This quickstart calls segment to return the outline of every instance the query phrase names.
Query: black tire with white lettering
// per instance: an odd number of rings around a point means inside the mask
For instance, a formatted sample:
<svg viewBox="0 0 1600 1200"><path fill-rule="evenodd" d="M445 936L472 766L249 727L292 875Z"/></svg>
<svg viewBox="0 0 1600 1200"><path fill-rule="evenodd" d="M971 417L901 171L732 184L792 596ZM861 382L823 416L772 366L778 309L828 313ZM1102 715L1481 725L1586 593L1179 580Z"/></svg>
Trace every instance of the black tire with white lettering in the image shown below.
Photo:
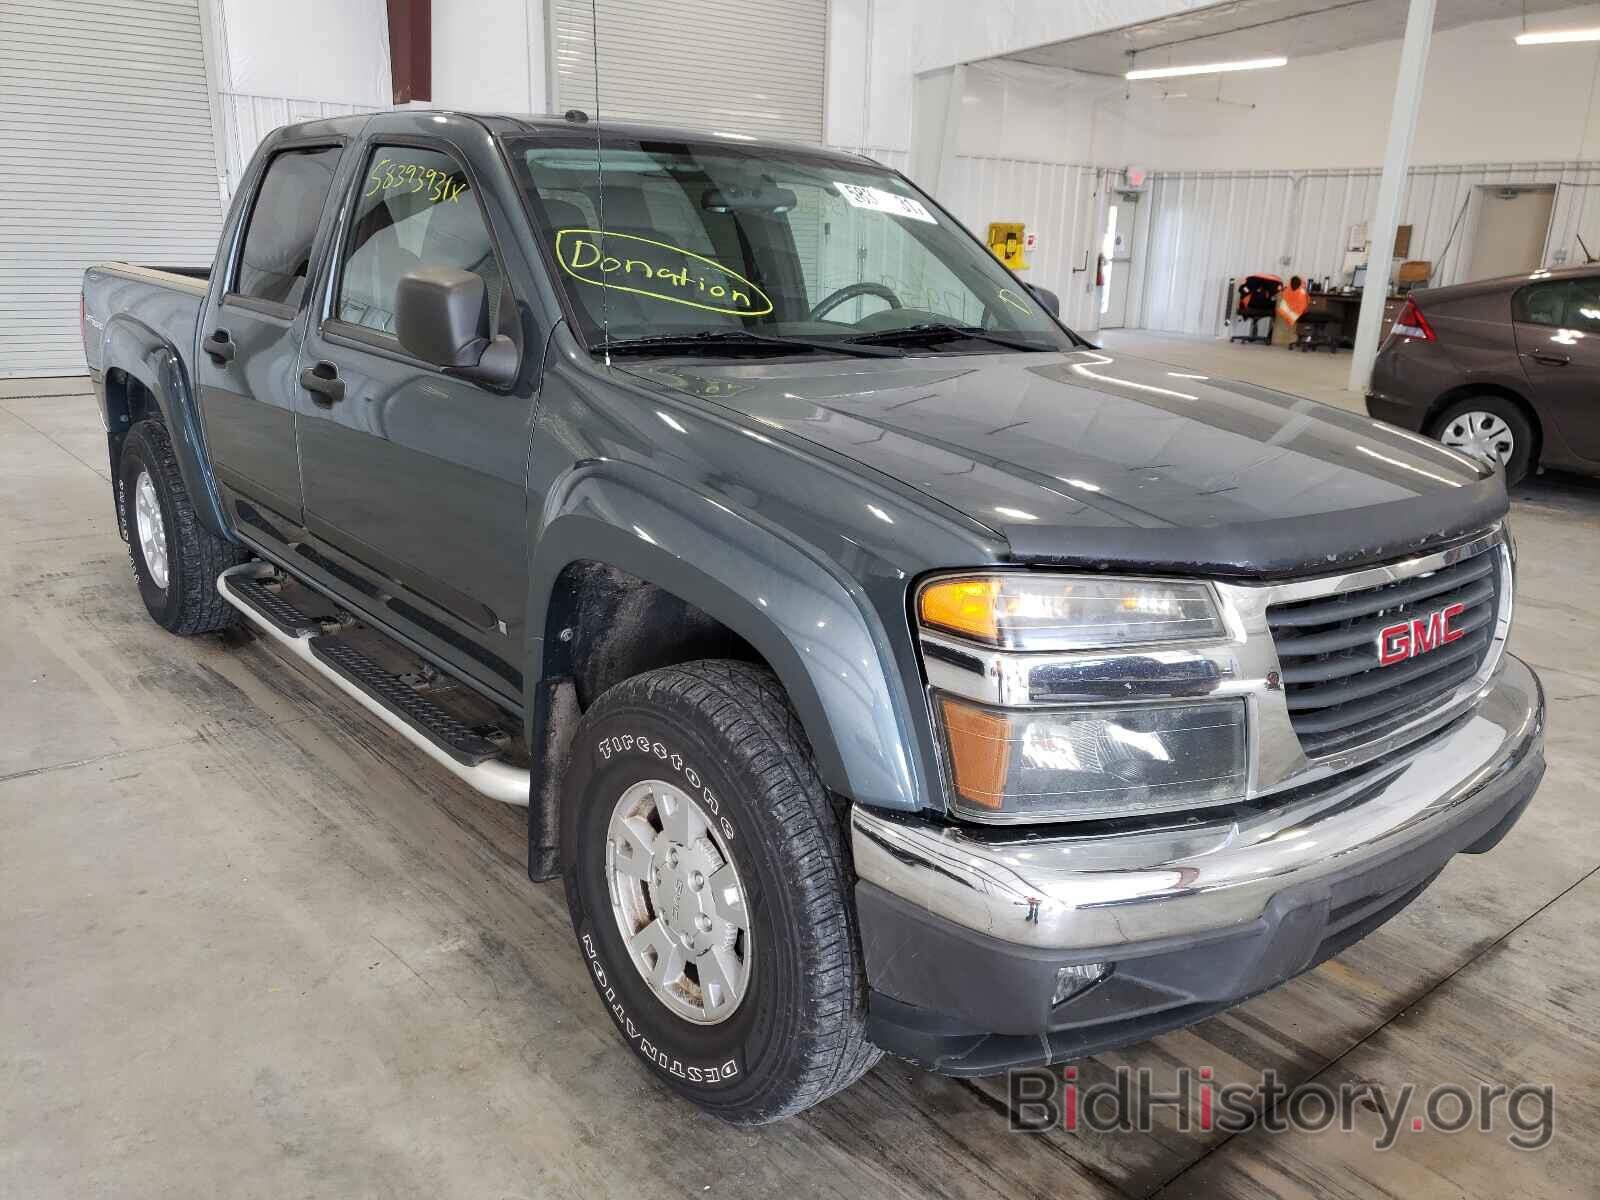
<svg viewBox="0 0 1600 1200"><path fill-rule="evenodd" d="M708 1111L735 1125L762 1124L798 1113L850 1084L874 1064L881 1053L864 1038L866 991L841 832L800 724L775 676L764 668L737 661L704 660L642 673L615 686L597 699L581 720L563 787L562 855L567 896L586 969L623 1037L657 1077ZM702 842L721 851L711 861L736 868L747 918L749 963L742 996L730 1014L711 1023L687 1019L661 999L624 941L621 916L614 910L615 814L621 797L659 784L692 798L709 825ZM644 921L669 902L657 882L656 899L639 920Z"/></svg>
<svg viewBox="0 0 1600 1200"><path fill-rule="evenodd" d="M182 636L214 632L236 625L241 615L216 592L216 580L221 571L249 560L250 554L242 547L213 534L200 522L182 478L167 429L159 419L147 418L133 425L123 444L115 483L119 529L129 548L130 560L142 600L152 618L170 632ZM161 561L155 572L141 540L137 501L142 479L156 508L147 524Z"/></svg>

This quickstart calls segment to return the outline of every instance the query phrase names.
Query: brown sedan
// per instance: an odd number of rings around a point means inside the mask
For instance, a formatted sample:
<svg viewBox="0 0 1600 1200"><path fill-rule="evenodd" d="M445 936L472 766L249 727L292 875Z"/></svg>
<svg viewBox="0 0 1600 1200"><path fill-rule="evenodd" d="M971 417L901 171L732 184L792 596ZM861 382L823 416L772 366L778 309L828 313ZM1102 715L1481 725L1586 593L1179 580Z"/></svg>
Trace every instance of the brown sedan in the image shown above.
<svg viewBox="0 0 1600 1200"><path fill-rule="evenodd" d="M1367 399L1368 412L1375 417L1433 437L1451 447L1502 464L1510 485L1540 465L1600 475L1600 265L1537 272L1415 292L1401 311L1376 360Z"/></svg>

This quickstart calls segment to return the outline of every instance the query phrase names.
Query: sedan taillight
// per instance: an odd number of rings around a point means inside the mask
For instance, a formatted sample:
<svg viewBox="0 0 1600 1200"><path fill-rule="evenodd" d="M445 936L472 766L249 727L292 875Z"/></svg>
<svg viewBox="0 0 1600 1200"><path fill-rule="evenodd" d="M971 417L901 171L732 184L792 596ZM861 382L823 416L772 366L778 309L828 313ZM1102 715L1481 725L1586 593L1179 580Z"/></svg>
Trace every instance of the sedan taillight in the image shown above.
<svg viewBox="0 0 1600 1200"><path fill-rule="evenodd" d="M1435 340L1434 333L1414 299L1408 297L1396 318L1391 330L1392 335L1425 340Z"/></svg>

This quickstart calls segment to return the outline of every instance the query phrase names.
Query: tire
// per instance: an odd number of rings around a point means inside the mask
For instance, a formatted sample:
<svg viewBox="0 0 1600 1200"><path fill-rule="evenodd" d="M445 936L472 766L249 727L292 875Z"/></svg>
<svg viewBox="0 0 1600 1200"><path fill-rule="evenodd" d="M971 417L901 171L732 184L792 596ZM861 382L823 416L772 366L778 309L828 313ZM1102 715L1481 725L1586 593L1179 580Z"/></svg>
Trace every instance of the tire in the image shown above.
<svg viewBox="0 0 1600 1200"><path fill-rule="evenodd" d="M1447 445L1478 457L1487 457L1491 446L1495 451L1495 461L1504 468L1507 487L1513 486L1526 477L1533 466L1537 433L1523 409L1514 402L1496 394L1487 393L1466 397L1450 406L1430 422L1427 431L1429 435ZM1487 425L1489 437L1480 436L1480 430L1486 428L1482 418L1493 418L1499 426ZM1511 443L1509 455L1504 452L1504 442L1508 437Z"/></svg>
<svg viewBox="0 0 1600 1200"><path fill-rule="evenodd" d="M799 722L772 672L740 661L704 660L642 673L611 688L593 703L580 722L563 787L562 855L567 897L581 952L596 988L627 1044L667 1086L732 1125L763 1125L811 1107L858 1079L881 1055L864 1037L866 990L841 833ZM692 928L683 913L698 902L706 938L719 942L726 969L713 963L704 946L672 945L685 963L679 982L662 992L648 981L620 926ZM625 869L613 877L612 865L631 858L627 835L613 839L613 817L633 803L651 815L629 820L654 836L646 860L667 872L666 880L636 885ZM716 897L730 882L743 897L744 923L722 920ZM698 839L694 820L680 817L685 796L707 827ZM667 830L685 836L680 820L690 825L681 860ZM711 870L711 882L696 892L694 863ZM724 990L711 980L717 973L730 985ZM614 910L613 894L631 898Z"/></svg>
<svg viewBox="0 0 1600 1200"><path fill-rule="evenodd" d="M184 636L217 631L235 625L240 615L217 594L214 582L223 570L249 560L249 552L211 533L199 523L178 467L166 429L160 421L147 418L135 424L125 440L119 462L116 494L119 529L128 546L133 572L142 598L152 618L167 631Z"/></svg>

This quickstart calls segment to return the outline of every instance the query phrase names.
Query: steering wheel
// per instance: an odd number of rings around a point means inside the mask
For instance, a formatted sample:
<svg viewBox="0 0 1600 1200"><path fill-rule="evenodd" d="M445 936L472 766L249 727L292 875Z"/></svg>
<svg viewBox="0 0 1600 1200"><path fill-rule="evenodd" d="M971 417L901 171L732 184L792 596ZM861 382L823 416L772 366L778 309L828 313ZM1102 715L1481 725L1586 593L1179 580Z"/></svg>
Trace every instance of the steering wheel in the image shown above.
<svg viewBox="0 0 1600 1200"><path fill-rule="evenodd" d="M886 301L891 309L897 309L902 307L901 301L895 292L886 285L871 281L859 281L845 286L833 292L813 307L807 315L808 320L820 320L824 314L846 301L863 296L875 296Z"/></svg>

